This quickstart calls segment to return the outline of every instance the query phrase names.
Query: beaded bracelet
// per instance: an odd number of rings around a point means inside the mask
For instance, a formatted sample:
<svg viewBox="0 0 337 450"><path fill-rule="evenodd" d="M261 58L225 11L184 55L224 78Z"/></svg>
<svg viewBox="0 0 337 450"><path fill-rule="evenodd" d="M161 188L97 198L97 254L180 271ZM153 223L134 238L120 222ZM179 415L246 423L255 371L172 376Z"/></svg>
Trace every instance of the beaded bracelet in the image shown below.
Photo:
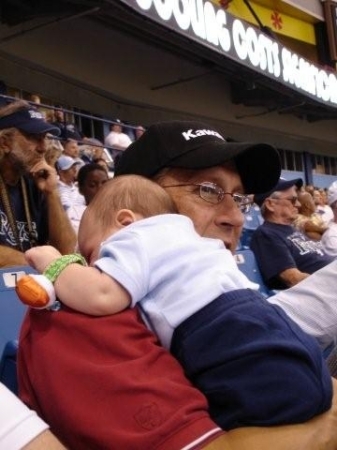
<svg viewBox="0 0 337 450"><path fill-rule="evenodd" d="M78 254L68 254L70 255L65 255L55 260L48 265L43 273L53 284L62 271L69 265L74 263L78 263L82 265L87 265L85 260L82 255Z"/></svg>

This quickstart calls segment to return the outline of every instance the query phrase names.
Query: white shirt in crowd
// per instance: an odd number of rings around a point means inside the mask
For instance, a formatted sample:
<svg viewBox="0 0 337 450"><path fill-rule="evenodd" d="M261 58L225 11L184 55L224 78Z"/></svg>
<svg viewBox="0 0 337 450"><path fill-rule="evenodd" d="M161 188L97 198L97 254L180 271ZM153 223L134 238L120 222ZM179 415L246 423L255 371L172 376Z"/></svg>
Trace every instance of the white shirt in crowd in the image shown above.
<svg viewBox="0 0 337 450"><path fill-rule="evenodd" d="M60 180L58 180L58 189L62 205L65 210L66 210L71 206L81 205L85 205L85 198L79 192L78 188L75 184L69 185L65 183Z"/></svg>
<svg viewBox="0 0 337 450"><path fill-rule="evenodd" d="M337 223L333 222L331 222L328 227L328 228L324 233L322 236L321 241L322 246L324 251L329 255L335 257L337 257Z"/></svg>
<svg viewBox="0 0 337 450"><path fill-rule="evenodd" d="M110 147L114 149L125 150L132 142L131 138L126 134L121 132L122 133L114 132L116 131L111 131L106 137L104 143L105 145Z"/></svg>
<svg viewBox="0 0 337 450"><path fill-rule="evenodd" d="M334 215L332 210L330 206L328 205L318 205L316 209L316 211L321 217L323 221L326 225L329 225L330 222L334 220Z"/></svg>

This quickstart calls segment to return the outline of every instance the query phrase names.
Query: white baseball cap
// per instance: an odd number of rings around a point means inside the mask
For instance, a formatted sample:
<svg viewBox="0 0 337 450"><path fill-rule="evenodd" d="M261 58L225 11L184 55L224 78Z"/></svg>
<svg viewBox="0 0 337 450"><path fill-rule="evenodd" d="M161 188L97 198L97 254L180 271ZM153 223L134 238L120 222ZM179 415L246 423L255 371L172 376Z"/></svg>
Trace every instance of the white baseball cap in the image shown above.
<svg viewBox="0 0 337 450"><path fill-rule="evenodd" d="M69 156L64 155L59 158L58 157L57 163L59 170L63 171L66 170L70 169L73 165L80 164L80 162L76 160Z"/></svg>
<svg viewBox="0 0 337 450"><path fill-rule="evenodd" d="M337 201L337 181L336 181L332 183L328 189L327 199L330 206Z"/></svg>

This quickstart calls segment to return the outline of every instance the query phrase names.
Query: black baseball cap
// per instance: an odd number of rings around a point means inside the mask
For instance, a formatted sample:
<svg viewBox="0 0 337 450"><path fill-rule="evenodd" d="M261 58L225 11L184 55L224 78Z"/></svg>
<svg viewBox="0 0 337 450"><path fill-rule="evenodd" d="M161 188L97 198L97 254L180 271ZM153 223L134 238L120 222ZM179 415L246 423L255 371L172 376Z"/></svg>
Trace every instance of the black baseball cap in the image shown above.
<svg viewBox="0 0 337 450"><path fill-rule="evenodd" d="M263 143L227 142L222 135L211 126L203 123L191 121L168 121L154 124L148 128L142 136L123 151L115 169L115 176L126 174L136 174L151 178L159 171L166 167L173 167L189 169L202 169L220 165L229 160L234 159L238 171L247 194L263 193L273 188L280 176L281 168L279 154L273 146Z"/></svg>
<svg viewBox="0 0 337 450"><path fill-rule="evenodd" d="M33 108L22 108L6 116L0 117L0 130L10 128L16 128L21 131L31 134L38 134L49 133L58 137L60 133L60 128L50 124L44 120L43 116L40 112Z"/></svg>
<svg viewBox="0 0 337 450"><path fill-rule="evenodd" d="M289 180L283 179L285 178L280 178L278 182L273 189L265 193L257 195L254 196L254 200L257 205L261 206L265 200L267 198L274 192L287 190L288 189L294 186L298 188L302 187L304 181L300 178Z"/></svg>

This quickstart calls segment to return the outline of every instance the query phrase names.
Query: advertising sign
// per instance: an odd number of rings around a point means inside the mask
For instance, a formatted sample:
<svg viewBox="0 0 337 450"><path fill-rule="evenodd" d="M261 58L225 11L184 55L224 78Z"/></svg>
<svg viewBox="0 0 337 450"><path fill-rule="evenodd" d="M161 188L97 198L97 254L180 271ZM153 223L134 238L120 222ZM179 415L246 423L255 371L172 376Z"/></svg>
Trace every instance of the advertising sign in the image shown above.
<svg viewBox="0 0 337 450"><path fill-rule="evenodd" d="M337 103L337 80L336 73L326 71L292 51L251 25L233 16L223 9L210 1L200 0L120 0L124 3L154 21L237 62L260 73L325 105L336 107Z"/></svg>

